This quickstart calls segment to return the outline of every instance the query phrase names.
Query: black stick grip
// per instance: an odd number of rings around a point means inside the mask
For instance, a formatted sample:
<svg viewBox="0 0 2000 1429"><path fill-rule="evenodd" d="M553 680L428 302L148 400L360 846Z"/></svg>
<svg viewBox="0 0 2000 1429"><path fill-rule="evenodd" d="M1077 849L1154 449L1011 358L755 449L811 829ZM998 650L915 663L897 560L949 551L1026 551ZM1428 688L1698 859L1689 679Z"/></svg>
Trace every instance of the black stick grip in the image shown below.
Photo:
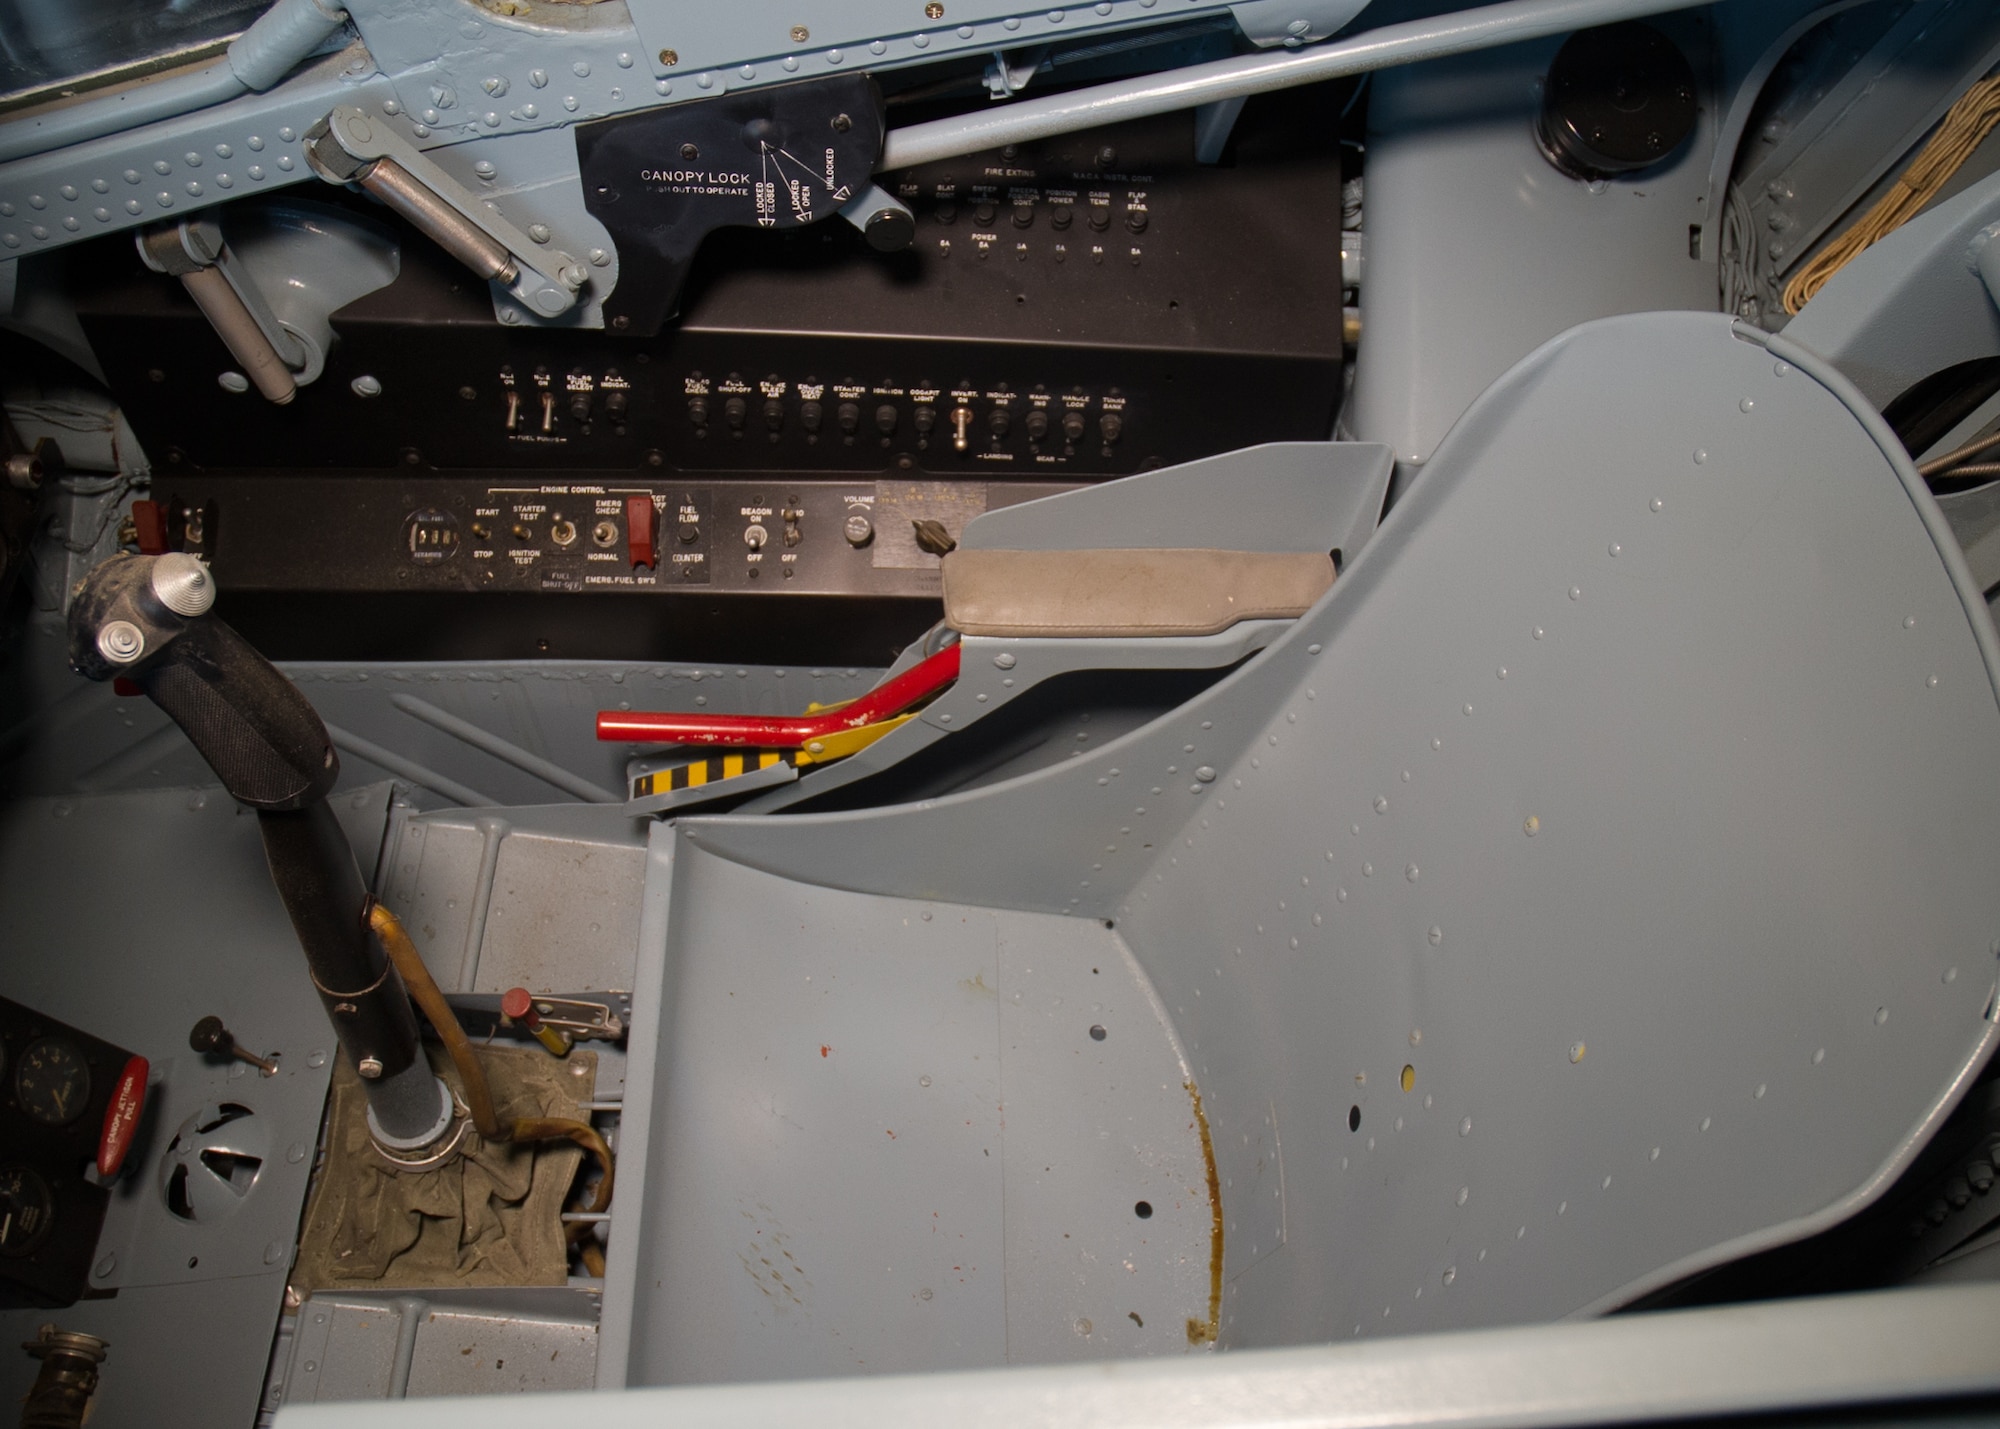
<svg viewBox="0 0 2000 1429"><path fill-rule="evenodd" d="M191 620L156 663L143 668L133 677L149 697L177 723L236 800L261 810L297 809L324 798L338 778L338 760L322 720L295 685L228 625L211 615Z"/></svg>

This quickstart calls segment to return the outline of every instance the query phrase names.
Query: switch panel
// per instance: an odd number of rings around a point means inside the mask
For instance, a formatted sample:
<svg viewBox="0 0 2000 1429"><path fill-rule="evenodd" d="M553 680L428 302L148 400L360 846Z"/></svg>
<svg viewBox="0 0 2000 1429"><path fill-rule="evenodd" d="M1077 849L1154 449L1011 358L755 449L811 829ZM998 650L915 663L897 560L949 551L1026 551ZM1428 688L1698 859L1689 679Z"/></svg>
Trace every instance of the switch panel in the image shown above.
<svg viewBox="0 0 2000 1429"><path fill-rule="evenodd" d="M430 242L405 242L397 281L337 312L325 373L282 409L217 384L233 362L183 291L140 266L129 242L107 242L80 272L79 312L113 389L155 464L169 470L315 469L536 472L546 477L643 471L677 475L866 477L904 463L965 480L1099 481L1269 440L1327 438L1342 387L1341 159L1332 124L1307 95L1252 100L1238 120L1232 164L1200 165L1186 111L876 176L915 215L916 237L905 251L879 254L849 225L716 232L693 261L677 317L657 333L496 323L487 292Z"/></svg>
<svg viewBox="0 0 2000 1429"><path fill-rule="evenodd" d="M856 663L881 661L936 620L941 590L938 560L916 537L917 522L936 522L952 542L985 510L1076 488L1074 483L948 481L924 474L802 481L791 477L523 481L514 473L464 477L299 476L277 473L187 477L165 487L167 501L212 510L220 537L208 552L231 624L278 658L341 658L364 642L394 658L752 658Z"/></svg>

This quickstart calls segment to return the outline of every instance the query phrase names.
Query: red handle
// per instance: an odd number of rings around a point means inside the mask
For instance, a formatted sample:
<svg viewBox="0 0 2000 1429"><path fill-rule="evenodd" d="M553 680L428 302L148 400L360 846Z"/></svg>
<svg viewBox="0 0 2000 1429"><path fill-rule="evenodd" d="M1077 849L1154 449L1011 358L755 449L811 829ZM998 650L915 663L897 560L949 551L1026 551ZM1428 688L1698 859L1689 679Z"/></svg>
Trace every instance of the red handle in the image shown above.
<svg viewBox="0 0 2000 1429"><path fill-rule="evenodd" d="M802 747L814 739L881 721L901 713L955 681L960 671L960 647L954 643L839 709L795 716L721 715L608 711L598 714L596 730L598 740L694 745L719 745L776 748Z"/></svg>
<svg viewBox="0 0 2000 1429"><path fill-rule="evenodd" d="M118 1174L128 1152L143 1109L150 1066L146 1059L135 1055L130 1057L120 1075L106 1110L96 1162L99 1174L107 1179Z"/></svg>

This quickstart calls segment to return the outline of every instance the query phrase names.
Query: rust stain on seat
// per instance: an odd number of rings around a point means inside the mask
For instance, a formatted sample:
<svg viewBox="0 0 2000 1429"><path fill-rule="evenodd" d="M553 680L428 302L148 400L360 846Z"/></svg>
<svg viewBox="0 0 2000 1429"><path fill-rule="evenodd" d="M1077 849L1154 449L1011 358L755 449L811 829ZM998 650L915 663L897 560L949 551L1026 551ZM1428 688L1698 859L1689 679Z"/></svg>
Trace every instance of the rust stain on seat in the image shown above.
<svg viewBox="0 0 2000 1429"><path fill-rule="evenodd" d="M1211 1215L1210 1291L1206 1321L1189 1317L1185 1327L1188 1341L1192 1346L1212 1344L1218 1339L1223 1277L1224 1245L1224 1227L1219 1178L1211 1134L1199 1091L1192 1079L1183 1082L1190 1097L1202 1147Z"/></svg>

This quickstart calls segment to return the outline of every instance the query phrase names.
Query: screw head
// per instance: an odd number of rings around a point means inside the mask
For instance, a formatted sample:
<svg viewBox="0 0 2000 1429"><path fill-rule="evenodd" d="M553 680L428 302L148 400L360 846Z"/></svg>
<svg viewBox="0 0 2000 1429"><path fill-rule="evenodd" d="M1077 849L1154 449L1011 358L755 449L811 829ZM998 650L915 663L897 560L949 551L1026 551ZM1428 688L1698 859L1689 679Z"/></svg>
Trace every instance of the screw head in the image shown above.
<svg viewBox="0 0 2000 1429"><path fill-rule="evenodd" d="M357 1070L364 1079L372 1080L377 1079L382 1075L384 1068L382 1062L377 1058L371 1055L361 1059L357 1066Z"/></svg>
<svg viewBox="0 0 2000 1429"><path fill-rule="evenodd" d="M97 642L99 653L112 664L126 665L136 660L145 652L145 635L130 621L111 621L101 630Z"/></svg>
<svg viewBox="0 0 2000 1429"><path fill-rule="evenodd" d="M793 25L790 30L790 37L793 43L798 44L805 43L810 38L810 33L807 27L803 25Z"/></svg>
<svg viewBox="0 0 2000 1429"><path fill-rule="evenodd" d="M924 13L927 19L936 20L943 18L944 12L944 6L936 0L932 0L924 6Z"/></svg>
<svg viewBox="0 0 2000 1429"><path fill-rule="evenodd" d="M831 122L832 128L837 132L846 133L852 128L852 122L850 116L844 113L835 114Z"/></svg>
<svg viewBox="0 0 2000 1429"><path fill-rule="evenodd" d="M665 67L675 67L679 61L679 57L676 51L671 49L662 49L658 56L660 64Z"/></svg>

